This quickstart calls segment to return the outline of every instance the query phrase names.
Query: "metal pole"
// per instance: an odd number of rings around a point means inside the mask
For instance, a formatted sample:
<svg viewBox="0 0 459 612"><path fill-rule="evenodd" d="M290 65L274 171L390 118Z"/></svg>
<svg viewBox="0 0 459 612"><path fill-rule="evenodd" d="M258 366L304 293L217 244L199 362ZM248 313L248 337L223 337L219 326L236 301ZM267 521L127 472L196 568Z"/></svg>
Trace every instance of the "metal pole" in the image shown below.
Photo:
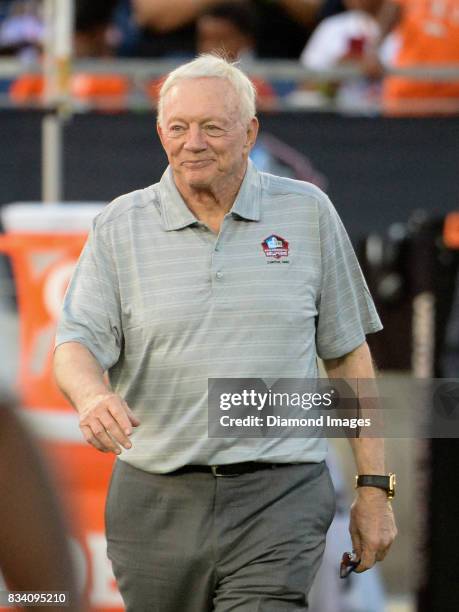
<svg viewBox="0 0 459 612"><path fill-rule="evenodd" d="M45 104L49 110L45 115L42 122L42 197L43 203L49 203L62 201L63 195L63 130L64 123L70 113L69 102L69 86L71 59L73 43L73 22L74 0L44 0L44 16L46 29L44 51Z"/></svg>
<svg viewBox="0 0 459 612"><path fill-rule="evenodd" d="M42 200L44 204L48 204L62 201L63 193L63 178L62 141L63 121L57 112L50 112L45 115L42 121Z"/></svg>

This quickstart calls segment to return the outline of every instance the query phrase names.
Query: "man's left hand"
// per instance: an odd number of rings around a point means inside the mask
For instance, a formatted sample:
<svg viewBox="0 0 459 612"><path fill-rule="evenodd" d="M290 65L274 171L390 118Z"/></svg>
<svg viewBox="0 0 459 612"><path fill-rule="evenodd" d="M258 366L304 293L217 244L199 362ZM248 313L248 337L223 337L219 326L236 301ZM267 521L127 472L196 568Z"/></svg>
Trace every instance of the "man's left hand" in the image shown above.
<svg viewBox="0 0 459 612"><path fill-rule="evenodd" d="M370 569L377 561L381 561L387 553L397 534L397 530L391 504L388 499L385 491L372 487L362 487L357 490L357 495L351 507L351 514L349 530L351 535L354 553L360 562L355 571L359 573Z"/></svg>

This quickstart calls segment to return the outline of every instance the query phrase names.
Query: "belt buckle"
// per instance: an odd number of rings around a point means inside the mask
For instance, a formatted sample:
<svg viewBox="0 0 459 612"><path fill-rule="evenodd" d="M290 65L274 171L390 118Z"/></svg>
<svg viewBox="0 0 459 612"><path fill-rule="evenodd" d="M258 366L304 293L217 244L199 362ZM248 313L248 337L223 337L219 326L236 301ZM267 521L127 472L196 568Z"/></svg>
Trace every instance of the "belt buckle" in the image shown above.
<svg viewBox="0 0 459 612"><path fill-rule="evenodd" d="M221 473L218 471L220 466L218 465L210 465L211 471L214 476L215 477L230 478L235 477L239 475L239 473Z"/></svg>

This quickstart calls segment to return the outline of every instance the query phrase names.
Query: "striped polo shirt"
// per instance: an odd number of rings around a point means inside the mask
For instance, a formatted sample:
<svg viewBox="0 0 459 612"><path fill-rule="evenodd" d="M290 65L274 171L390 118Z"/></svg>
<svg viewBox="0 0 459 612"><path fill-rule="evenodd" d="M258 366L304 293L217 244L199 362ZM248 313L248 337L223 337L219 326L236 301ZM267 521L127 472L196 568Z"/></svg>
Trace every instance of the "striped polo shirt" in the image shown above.
<svg viewBox="0 0 459 612"><path fill-rule="evenodd" d="M221 464L245 461L288 462L317 462L325 459L327 444L323 438L213 438L208 436L208 378L313 378L317 376L317 357L334 358L348 353L364 342L366 334L380 330L381 324L344 227L326 195L312 184L262 173L250 162L232 209L225 215L218 237L193 215L175 186L171 169L167 169L159 183L117 198L96 217L65 297L55 345L71 341L83 343L108 373L113 389L122 396L142 423L131 436L133 447L121 454L120 459L140 469L158 473L168 472L187 464Z"/></svg>

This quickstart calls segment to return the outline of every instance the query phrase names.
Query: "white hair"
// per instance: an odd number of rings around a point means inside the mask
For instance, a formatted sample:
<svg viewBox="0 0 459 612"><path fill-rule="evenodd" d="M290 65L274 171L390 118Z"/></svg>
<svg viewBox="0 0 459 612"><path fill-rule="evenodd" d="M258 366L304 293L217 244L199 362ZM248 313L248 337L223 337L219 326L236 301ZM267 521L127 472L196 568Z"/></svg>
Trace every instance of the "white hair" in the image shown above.
<svg viewBox="0 0 459 612"><path fill-rule="evenodd" d="M200 78L219 78L226 79L233 87L239 99L239 109L241 117L241 121L245 124L249 123L256 113L256 90L252 82L236 64L228 61L222 57L214 54L201 54L200 56L170 72L160 89L158 104L158 124L162 124L165 97L169 90L180 81L185 79Z"/></svg>

